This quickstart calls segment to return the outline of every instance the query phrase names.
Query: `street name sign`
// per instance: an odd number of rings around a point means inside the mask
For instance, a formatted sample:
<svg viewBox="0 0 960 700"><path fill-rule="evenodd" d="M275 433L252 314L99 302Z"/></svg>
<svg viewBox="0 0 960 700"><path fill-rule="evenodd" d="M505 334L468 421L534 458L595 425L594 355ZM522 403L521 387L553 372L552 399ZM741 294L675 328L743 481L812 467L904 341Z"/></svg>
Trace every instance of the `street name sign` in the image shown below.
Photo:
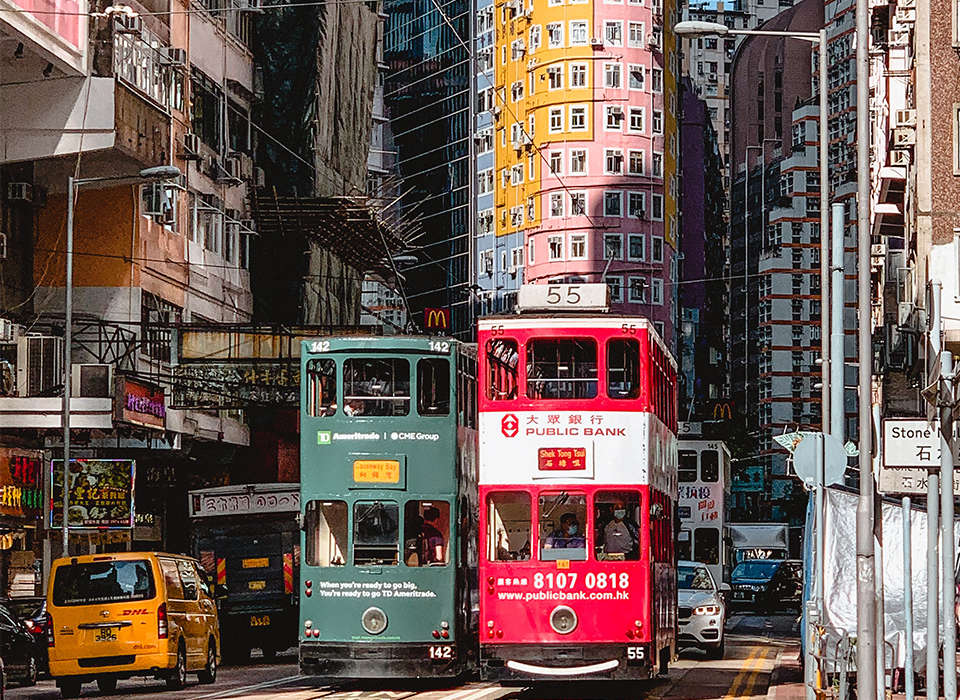
<svg viewBox="0 0 960 700"><path fill-rule="evenodd" d="M896 418L883 420L882 462L878 482L879 491L886 494L926 494L929 470L940 468L940 436L939 427L923 418ZM960 496L960 484L954 479L954 493ZM957 442L955 433L954 448L954 464L957 462Z"/></svg>

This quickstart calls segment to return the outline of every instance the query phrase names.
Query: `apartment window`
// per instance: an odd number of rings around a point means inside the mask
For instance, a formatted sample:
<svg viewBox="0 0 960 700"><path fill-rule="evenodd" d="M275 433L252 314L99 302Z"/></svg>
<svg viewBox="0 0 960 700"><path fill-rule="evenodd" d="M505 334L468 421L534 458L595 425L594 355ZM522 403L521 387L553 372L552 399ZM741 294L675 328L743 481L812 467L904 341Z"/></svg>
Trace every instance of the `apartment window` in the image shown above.
<svg viewBox="0 0 960 700"><path fill-rule="evenodd" d="M520 247L516 247L511 250L511 266L516 268L517 267L523 267L523 246Z"/></svg>
<svg viewBox="0 0 960 700"><path fill-rule="evenodd" d="M571 216L586 216L586 192L571 192L570 196L571 200Z"/></svg>
<svg viewBox="0 0 960 700"><path fill-rule="evenodd" d="M191 82L192 97L191 104L191 129L205 144L218 153L222 150L222 118L224 106L223 94L218 86L201 73L194 71Z"/></svg>
<svg viewBox="0 0 960 700"><path fill-rule="evenodd" d="M490 152L493 150L493 128L487 128L479 131L477 135L478 155Z"/></svg>
<svg viewBox="0 0 960 700"><path fill-rule="evenodd" d="M564 217L564 212L563 193L561 192L550 194L550 216L554 218Z"/></svg>
<svg viewBox="0 0 960 700"><path fill-rule="evenodd" d="M561 235L548 236L548 259L552 261L557 260L563 260L563 239Z"/></svg>
<svg viewBox="0 0 960 700"><path fill-rule="evenodd" d="M632 90L643 90L645 83L645 70L644 66L635 64L630 64L628 70L628 87Z"/></svg>
<svg viewBox="0 0 960 700"><path fill-rule="evenodd" d="M586 113L586 106L570 106L570 131L583 131L587 130Z"/></svg>
<svg viewBox="0 0 960 700"><path fill-rule="evenodd" d="M563 112L562 107L551 107L549 113L549 129L550 133L555 133L562 132L563 128Z"/></svg>
<svg viewBox="0 0 960 700"><path fill-rule="evenodd" d="M622 33L623 25L622 21L608 21L610 20L604 22L604 38L607 46L618 47L623 45L623 40Z"/></svg>
<svg viewBox="0 0 960 700"><path fill-rule="evenodd" d="M663 221L663 196L659 194L651 194L651 218L654 220Z"/></svg>
<svg viewBox="0 0 960 700"><path fill-rule="evenodd" d="M588 25L586 21L570 21L570 42L571 46L583 46L588 44Z"/></svg>
<svg viewBox="0 0 960 700"><path fill-rule="evenodd" d="M604 86L613 89L619 89L622 87L621 74L621 64L617 63L608 63L604 65Z"/></svg>
<svg viewBox="0 0 960 700"><path fill-rule="evenodd" d="M643 23L637 22L629 22L628 27L628 46L635 48L643 48L644 36L644 27Z"/></svg>
<svg viewBox="0 0 960 700"><path fill-rule="evenodd" d="M645 219L645 194L641 192L630 192L628 195L628 217L632 218ZM642 245L643 237L642 234L639 238L641 242L641 251L642 249Z"/></svg>
<svg viewBox="0 0 960 700"><path fill-rule="evenodd" d="M663 154L654 152L652 155L652 175L659 178L663 178Z"/></svg>
<svg viewBox="0 0 960 700"><path fill-rule="evenodd" d="M587 68L586 64L571 64L570 69L570 88L582 88L587 87Z"/></svg>
<svg viewBox="0 0 960 700"><path fill-rule="evenodd" d="M558 48L563 47L564 41L563 33L564 31L562 22L555 22L547 24L548 42L549 48Z"/></svg>
<svg viewBox="0 0 960 700"><path fill-rule="evenodd" d="M652 278L651 283L651 302L655 305L663 305L663 279Z"/></svg>
<svg viewBox="0 0 960 700"><path fill-rule="evenodd" d="M524 168L523 163L519 163L512 166L511 171L511 185L515 185L514 186L522 184L524 179Z"/></svg>
<svg viewBox="0 0 960 700"><path fill-rule="evenodd" d="M653 110L652 115L652 130L655 135L662 134L663 132L663 112L660 110Z"/></svg>
<svg viewBox="0 0 960 700"><path fill-rule="evenodd" d="M623 242L621 234L609 234L604 234L604 260L622 260Z"/></svg>
<svg viewBox="0 0 960 700"><path fill-rule="evenodd" d="M524 80L519 80L511 83L511 97L513 102L516 102L523 98L524 94Z"/></svg>
<svg viewBox="0 0 960 700"><path fill-rule="evenodd" d="M663 73L662 69L656 68L651 68L651 79L653 92L659 93L663 91Z"/></svg>
<svg viewBox="0 0 960 700"><path fill-rule="evenodd" d="M528 242L528 247L527 256L528 264L534 264L535 260L535 243L532 236Z"/></svg>
<svg viewBox="0 0 960 700"><path fill-rule="evenodd" d="M609 105L605 107L605 129L609 131L622 131L621 127L623 116L622 108L619 106L613 106Z"/></svg>
<svg viewBox="0 0 960 700"><path fill-rule="evenodd" d="M622 192L616 191L604 191L604 216L611 217L622 217Z"/></svg>
<svg viewBox="0 0 960 700"><path fill-rule="evenodd" d="M547 69L548 81L548 86L550 90L557 90L563 88L563 71L562 66L552 66Z"/></svg>
<svg viewBox="0 0 960 700"><path fill-rule="evenodd" d="M615 276L606 276L605 281L609 290L610 298L611 302L622 302L622 292L623 278Z"/></svg>
<svg viewBox="0 0 960 700"><path fill-rule="evenodd" d="M533 222L536 218L535 198L531 197L528 197L527 202L527 218L529 222Z"/></svg>
<svg viewBox="0 0 960 700"><path fill-rule="evenodd" d="M663 238L659 236L651 236L652 249L651 251L652 255L651 257L653 263L663 263L664 242Z"/></svg>
<svg viewBox="0 0 960 700"><path fill-rule="evenodd" d="M180 191L177 186L169 183L152 183L141 186L141 215L149 217L172 232L178 232L178 218L177 214Z"/></svg>
<svg viewBox="0 0 960 700"><path fill-rule="evenodd" d="M644 130L644 118L645 114L643 107L629 107L629 132L642 133Z"/></svg>
<svg viewBox="0 0 960 700"><path fill-rule="evenodd" d="M478 175L478 194L482 195L493 192L494 178L493 169L487 169L482 171Z"/></svg>
<svg viewBox="0 0 960 700"><path fill-rule="evenodd" d="M562 167L563 151L551 151L549 154L549 166L552 173L557 175L562 174Z"/></svg>
<svg viewBox="0 0 960 700"><path fill-rule="evenodd" d="M641 261L645 258L645 234L628 234L628 257L630 260ZM638 194L636 193L631 193L631 195Z"/></svg>
<svg viewBox="0 0 960 700"><path fill-rule="evenodd" d="M586 234L574 234L570 236L570 255L571 259L586 259Z"/></svg>
<svg viewBox="0 0 960 700"><path fill-rule="evenodd" d="M644 151L640 150L630 150L628 153L628 173L631 175L644 175Z"/></svg>
<svg viewBox="0 0 960 700"><path fill-rule="evenodd" d="M571 163L570 173L574 174L586 174L586 167L587 153L585 149L574 149L570 151Z"/></svg>
<svg viewBox="0 0 960 700"><path fill-rule="evenodd" d="M151 293L143 292L141 296L141 315L143 342L140 350L151 360L163 362L169 362L171 358L172 335L171 326L180 323L182 319L182 309Z"/></svg>
<svg viewBox="0 0 960 700"><path fill-rule="evenodd" d="M526 51L526 46L523 39L517 39L511 42L511 60L515 61L522 59Z"/></svg>
<svg viewBox="0 0 960 700"><path fill-rule="evenodd" d="M630 277L628 281L628 295L629 301L636 303L646 303L646 288L648 283L645 277Z"/></svg>
<svg viewBox="0 0 960 700"><path fill-rule="evenodd" d="M533 25L529 31L529 42L531 53L542 45L542 27L539 25Z"/></svg>
<svg viewBox="0 0 960 700"><path fill-rule="evenodd" d="M612 175L622 174L622 163L623 157L621 149L605 149L605 174L614 174Z"/></svg>

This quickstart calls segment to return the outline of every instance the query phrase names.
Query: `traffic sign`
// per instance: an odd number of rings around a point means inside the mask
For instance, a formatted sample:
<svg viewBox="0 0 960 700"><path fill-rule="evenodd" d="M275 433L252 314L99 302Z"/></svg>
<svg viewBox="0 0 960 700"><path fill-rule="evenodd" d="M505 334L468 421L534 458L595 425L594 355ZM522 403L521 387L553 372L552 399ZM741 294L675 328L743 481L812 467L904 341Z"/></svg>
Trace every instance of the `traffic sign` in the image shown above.
<svg viewBox="0 0 960 700"><path fill-rule="evenodd" d="M796 447L793 454L793 468L799 478L809 486L815 485L817 478L817 465L822 453L824 460L824 486L842 483L847 466L847 452L842 442L834 436L817 432L809 434L802 439Z"/></svg>
<svg viewBox="0 0 960 700"><path fill-rule="evenodd" d="M882 465L883 469L894 468L920 468L925 469L940 468L940 431L936 424L932 424L923 418L883 419L883 454Z"/></svg>
<svg viewBox="0 0 960 700"><path fill-rule="evenodd" d="M880 470L877 486L879 492L886 495L927 495L929 471L925 469L913 468L884 468ZM954 495L960 497L960 479L954 477Z"/></svg>

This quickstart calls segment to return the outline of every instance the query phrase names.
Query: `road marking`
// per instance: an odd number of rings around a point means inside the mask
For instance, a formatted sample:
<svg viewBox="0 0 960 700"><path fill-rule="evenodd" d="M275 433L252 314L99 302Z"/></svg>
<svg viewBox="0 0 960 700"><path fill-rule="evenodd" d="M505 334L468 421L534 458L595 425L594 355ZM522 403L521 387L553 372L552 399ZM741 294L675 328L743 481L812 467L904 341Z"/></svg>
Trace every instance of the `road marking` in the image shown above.
<svg viewBox="0 0 960 700"><path fill-rule="evenodd" d="M723 700L733 700L746 696L749 691L755 682L755 676L766 660L766 653L755 646L741 670L734 679Z"/></svg>
<svg viewBox="0 0 960 700"><path fill-rule="evenodd" d="M258 684L244 686L209 694L198 696L195 700L211 700L215 698L221 698L228 697L239 694L282 685L304 678L299 674L263 682Z"/></svg>

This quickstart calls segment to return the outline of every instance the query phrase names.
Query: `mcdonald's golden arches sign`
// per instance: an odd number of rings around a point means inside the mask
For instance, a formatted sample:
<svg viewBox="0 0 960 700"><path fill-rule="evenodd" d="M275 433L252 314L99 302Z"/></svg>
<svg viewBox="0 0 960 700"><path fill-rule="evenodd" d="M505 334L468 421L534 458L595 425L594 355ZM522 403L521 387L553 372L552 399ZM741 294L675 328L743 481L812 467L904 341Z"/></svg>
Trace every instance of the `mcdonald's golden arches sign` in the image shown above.
<svg viewBox="0 0 960 700"><path fill-rule="evenodd" d="M449 309L443 308L426 308L424 311L424 324L426 329L431 330L448 330L450 326L450 313Z"/></svg>

